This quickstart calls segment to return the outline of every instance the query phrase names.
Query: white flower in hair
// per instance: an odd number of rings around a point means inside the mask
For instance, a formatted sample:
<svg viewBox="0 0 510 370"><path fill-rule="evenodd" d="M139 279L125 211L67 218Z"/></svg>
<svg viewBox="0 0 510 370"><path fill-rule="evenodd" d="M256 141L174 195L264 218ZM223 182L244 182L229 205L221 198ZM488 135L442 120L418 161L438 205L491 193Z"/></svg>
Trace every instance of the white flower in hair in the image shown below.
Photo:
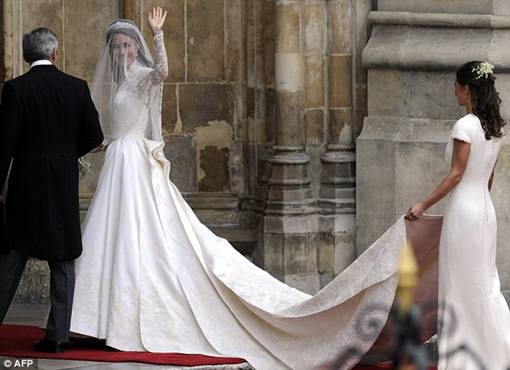
<svg viewBox="0 0 510 370"><path fill-rule="evenodd" d="M493 65L487 62L482 62L473 68L472 72L476 75L476 79L484 78L488 78L489 75L493 73L494 69Z"/></svg>

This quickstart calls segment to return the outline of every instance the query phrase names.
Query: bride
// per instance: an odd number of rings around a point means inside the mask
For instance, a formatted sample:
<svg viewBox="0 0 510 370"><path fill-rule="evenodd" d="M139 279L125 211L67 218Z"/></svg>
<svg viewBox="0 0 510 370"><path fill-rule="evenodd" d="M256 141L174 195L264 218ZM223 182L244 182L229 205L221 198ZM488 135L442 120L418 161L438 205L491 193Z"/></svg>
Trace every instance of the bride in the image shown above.
<svg viewBox="0 0 510 370"><path fill-rule="evenodd" d="M116 20L106 30L106 44L95 73L92 94L99 113L106 139L106 154L95 194L83 225L83 255L76 261L76 284L71 326L73 332L104 339L107 345L125 351L174 352L245 358L255 369L270 370L290 369L305 370L329 368L354 345L361 354L369 351L382 328L394 299L398 280L397 269L399 255L408 238L417 246L430 267L431 245L438 250L440 223L425 216L416 222L405 222L403 216L378 240L320 292L311 296L284 284L250 262L240 254L224 239L217 236L200 222L169 178L170 164L164 155L161 128L161 99L163 82L169 73L162 29L166 15L159 6L149 13L148 22L153 34L154 60L136 24L126 20ZM371 318L381 323L368 338L360 336L358 325L366 310L373 306L382 307ZM432 299L436 291L428 285L418 290L418 298ZM342 369L351 369L359 359L347 358L338 366ZM434 242L427 244L424 234ZM430 234L431 225L437 230Z"/></svg>

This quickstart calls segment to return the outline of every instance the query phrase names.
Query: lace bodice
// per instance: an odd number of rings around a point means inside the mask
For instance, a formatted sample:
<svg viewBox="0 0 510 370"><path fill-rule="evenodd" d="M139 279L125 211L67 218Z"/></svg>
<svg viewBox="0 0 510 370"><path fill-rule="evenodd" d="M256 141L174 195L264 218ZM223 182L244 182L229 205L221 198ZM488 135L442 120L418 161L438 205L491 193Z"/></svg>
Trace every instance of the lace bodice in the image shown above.
<svg viewBox="0 0 510 370"><path fill-rule="evenodd" d="M128 68L123 79L119 84L118 89L112 101L112 115L111 120L112 124L111 137L108 142L124 135L132 135L150 138L150 116L149 111L154 104L160 105L160 102L154 102L155 96L157 90L162 88L162 83L168 74L168 67L167 56L163 36L163 32L154 37L155 63L154 68L149 68L142 65L136 61Z"/></svg>

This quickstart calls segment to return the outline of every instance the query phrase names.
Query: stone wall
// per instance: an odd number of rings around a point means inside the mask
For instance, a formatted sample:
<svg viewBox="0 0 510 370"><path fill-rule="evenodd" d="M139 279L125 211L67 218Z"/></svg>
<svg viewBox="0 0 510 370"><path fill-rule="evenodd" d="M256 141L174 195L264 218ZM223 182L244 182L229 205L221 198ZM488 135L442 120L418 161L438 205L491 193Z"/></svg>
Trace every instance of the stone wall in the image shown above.
<svg viewBox="0 0 510 370"><path fill-rule="evenodd" d="M510 119L509 61L510 39L510 4L501 0L439 1L431 0L409 1L379 0L377 11L370 13L369 19L373 26L373 32L363 55L363 65L368 68L368 115L357 143L357 249L360 254L390 225L416 201L428 195L449 170L444 158L444 147L453 123L465 113L458 105L454 93L455 70L462 64L470 60L487 60L495 65L498 79L497 86L503 101L502 111L505 118ZM510 177L510 154L508 145L504 145L496 168L494 186L492 193L499 221L498 262L503 291L510 296L510 250L506 247L510 236L510 198L506 190ZM429 213L441 213L444 201L431 209Z"/></svg>
<svg viewBox="0 0 510 370"><path fill-rule="evenodd" d="M315 292L354 260L355 174L354 136L361 130L366 110L366 73L361 64L361 52L368 39L367 14L373 6L369 0L120 0L3 0L3 19L5 79L17 76L28 69L22 60L20 42L23 33L38 26L46 26L56 31L60 44L58 68L92 82L94 67L103 41L105 28L116 18L129 18L135 21L149 41L150 32L146 24L147 11L156 3L169 11L164 30L169 59L170 74L164 86L163 107L163 130L166 143L165 151L172 164L171 177L200 218L218 234L228 239L245 255L280 279L307 292ZM47 273L44 264L31 261L17 299L32 301L47 299L47 286L42 283ZM95 154L87 157L94 165L93 173L81 181L81 207L84 215L94 191L102 156Z"/></svg>

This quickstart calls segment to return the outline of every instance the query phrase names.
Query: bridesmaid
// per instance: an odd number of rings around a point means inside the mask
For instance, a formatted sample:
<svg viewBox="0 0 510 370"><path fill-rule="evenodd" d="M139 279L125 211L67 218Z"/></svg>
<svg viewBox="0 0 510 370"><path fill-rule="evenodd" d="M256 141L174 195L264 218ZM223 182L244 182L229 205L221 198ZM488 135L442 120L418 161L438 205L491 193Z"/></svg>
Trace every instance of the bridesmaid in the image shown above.
<svg viewBox="0 0 510 370"><path fill-rule="evenodd" d="M480 362L489 370L503 370L510 365L510 310L500 290L500 283L496 265L497 223L495 210L489 192L492 186L495 165L501 148L505 122L500 114L501 100L495 88L495 78L492 65L486 62L472 61L461 66L456 73L455 92L459 105L466 108L466 115L456 122L447 145L446 154L447 160L451 160L451 167L448 174L429 196L409 209L405 218L411 221L417 220L425 211L447 195L441 236L439 260L439 302L446 310L441 310L439 320L442 324L438 330L439 363L438 370L479 369ZM464 345L470 350L452 354L460 345Z"/></svg>

